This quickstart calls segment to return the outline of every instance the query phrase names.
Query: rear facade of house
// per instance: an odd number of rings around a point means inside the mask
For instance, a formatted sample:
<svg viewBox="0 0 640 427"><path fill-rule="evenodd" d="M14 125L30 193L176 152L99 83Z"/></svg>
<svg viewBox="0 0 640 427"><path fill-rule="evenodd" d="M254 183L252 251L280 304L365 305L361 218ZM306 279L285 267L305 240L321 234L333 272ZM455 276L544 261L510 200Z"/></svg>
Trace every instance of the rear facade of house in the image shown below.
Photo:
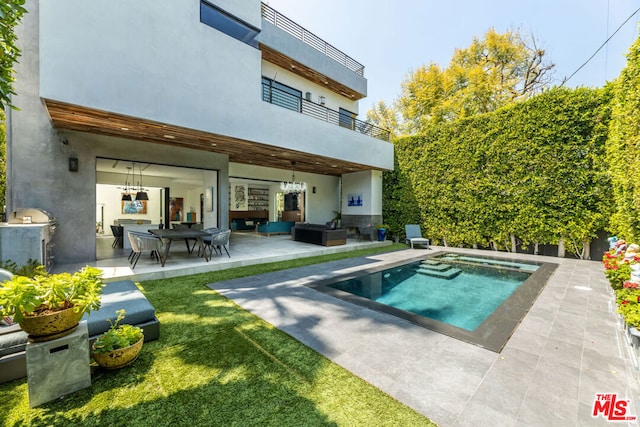
<svg viewBox="0 0 640 427"><path fill-rule="evenodd" d="M360 101L368 92L364 66L329 43L258 0L178 0L160 3L148 0L26 0L27 13L17 30L22 56L16 70L14 105L19 108L7 113L7 213L26 207L44 209L57 219L54 241L55 263L85 262L96 259L96 239L110 232L109 225L123 218L164 224L188 218L207 227L230 228L230 219L261 210L269 220L280 220L285 209L279 182L295 180L306 183L307 189L296 197L301 222L324 223L341 211L343 225L356 227L381 222L382 171L393 169L393 149L388 132L357 119ZM148 198L137 212L122 200L123 191L147 190ZM170 211L178 201L184 212ZM236 189L246 191L238 200ZM12 258L10 254L0 253L2 259ZM349 203L356 196L359 203Z"/></svg>

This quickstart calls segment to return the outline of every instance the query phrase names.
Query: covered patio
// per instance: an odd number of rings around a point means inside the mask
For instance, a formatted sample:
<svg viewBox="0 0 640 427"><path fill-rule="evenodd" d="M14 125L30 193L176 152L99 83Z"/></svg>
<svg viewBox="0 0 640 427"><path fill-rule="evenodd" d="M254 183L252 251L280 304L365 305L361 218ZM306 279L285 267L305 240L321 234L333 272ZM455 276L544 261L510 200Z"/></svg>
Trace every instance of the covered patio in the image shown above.
<svg viewBox="0 0 640 427"><path fill-rule="evenodd" d="M98 237L97 242L97 261L90 264L103 270L103 277L108 281L126 279L140 281L167 278L258 264L357 250L369 247L390 245L391 241L382 242L353 239L347 239L347 244L328 247L305 243L291 240L291 235L272 235L268 237L259 233L251 232L232 232L228 248L230 257L223 251L223 255L213 254L209 262L198 256L197 249L190 254L185 243L174 242L164 267L147 252L141 256L135 268L132 270L128 261L129 249L112 248L113 237ZM55 264L52 272L72 272L84 267L86 264Z"/></svg>

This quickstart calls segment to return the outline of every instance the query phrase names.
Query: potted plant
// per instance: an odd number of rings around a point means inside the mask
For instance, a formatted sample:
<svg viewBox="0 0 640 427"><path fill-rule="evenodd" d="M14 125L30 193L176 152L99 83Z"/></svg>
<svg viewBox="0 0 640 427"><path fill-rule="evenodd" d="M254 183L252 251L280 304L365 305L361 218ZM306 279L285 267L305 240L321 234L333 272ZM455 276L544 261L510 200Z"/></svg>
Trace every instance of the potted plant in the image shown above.
<svg viewBox="0 0 640 427"><path fill-rule="evenodd" d="M127 324L120 325L119 323L125 318L126 310L122 309L117 311L117 318L115 322L108 319L111 327L97 338L92 347L93 359L102 367L108 369L117 369L128 365L136 359L142 347L144 340L143 330L139 327Z"/></svg>
<svg viewBox="0 0 640 427"><path fill-rule="evenodd" d="M54 339L69 334L75 330L83 314L100 307L100 298L104 284L101 278L101 270L88 266L77 272L73 273L48 274L42 265L35 269L33 277L17 275L0 284L0 316L10 316L27 333L32 341L44 341Z"/></svg>
<svg viewBox="0 0 640 427"><path fill-rule="evenodd" d="M386 233L389 228L389 226L385 224L379 224L375 227L377 228L378 237L378 241L384 241L386 238Z"/></svg>
<svg viewBox="0 0 640 427"><path fill-rule="evenodd" d="M331 221L332 222L336 224L336 228L341 228L341 212L337 211L333 211L334 215L334 216Z"/></svg>

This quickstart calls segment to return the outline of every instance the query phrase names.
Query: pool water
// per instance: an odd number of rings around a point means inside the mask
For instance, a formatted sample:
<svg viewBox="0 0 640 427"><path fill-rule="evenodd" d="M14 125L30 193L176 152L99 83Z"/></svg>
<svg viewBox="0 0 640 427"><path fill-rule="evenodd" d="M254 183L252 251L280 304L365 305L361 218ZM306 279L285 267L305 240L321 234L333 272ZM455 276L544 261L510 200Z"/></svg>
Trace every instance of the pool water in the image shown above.
<svg viewBox="0 0 640 427"><path fill-rule="evenodd" d="M467 330L472 332L483 322L537 269L538 265L467 256L459 257L454 254L447 254L424 261L415 262L329 285L331 287L390 306Z"/></svg>

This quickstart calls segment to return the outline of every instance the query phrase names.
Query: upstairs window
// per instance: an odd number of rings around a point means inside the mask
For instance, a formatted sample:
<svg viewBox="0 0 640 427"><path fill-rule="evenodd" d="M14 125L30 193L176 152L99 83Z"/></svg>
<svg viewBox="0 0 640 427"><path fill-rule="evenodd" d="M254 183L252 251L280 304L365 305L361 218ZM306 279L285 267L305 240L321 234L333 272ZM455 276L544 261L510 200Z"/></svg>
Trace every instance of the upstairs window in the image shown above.
<svg viewBox="0 0 640 427"><path fill-rule="evenodd" d="M200 5L200 21L205 24L238 40L253 47L257 48L258 44L255 39L261 30L228 13L205 0L201 0Z"/></svg>
<svg viewBox="0 0 640 427"><path fill-rule="evenodd" d="M283 107L297 112L301 112L302 92L271 79L264 77L262 78L263 92L263 101Z"/></svg>

